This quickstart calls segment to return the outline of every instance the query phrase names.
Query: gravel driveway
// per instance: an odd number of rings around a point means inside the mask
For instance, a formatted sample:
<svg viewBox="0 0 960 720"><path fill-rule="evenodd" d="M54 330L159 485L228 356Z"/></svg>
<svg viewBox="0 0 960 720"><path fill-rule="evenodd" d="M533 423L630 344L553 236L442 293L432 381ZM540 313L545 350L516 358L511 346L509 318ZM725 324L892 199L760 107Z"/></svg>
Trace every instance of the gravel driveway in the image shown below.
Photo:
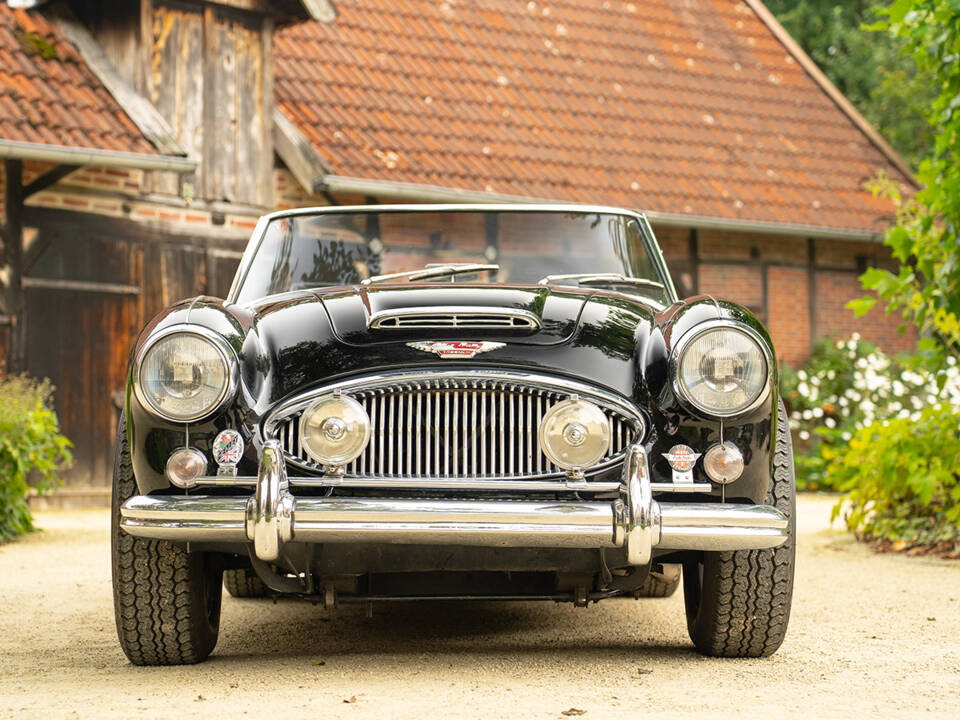
<svg viewBox="0 0 960 720"><path fill-rule="evenodd" d="M371 620L354 607L328 613L302 602L225 599L219 645L208 662L192 667L139 668L128 665L116 642L110 584L109 521L106 511L46 512L36 518L43 532L0 548L0 715L14 717L254 717L272 720L288 717L399 718L611 718L719 716L746 714L756 718L960 717L960 564L941 560L876 555L829 526L830 498L802 497L799 514L799 565L791 629L780 652L766 660L716 660L695 655L685 633L681 593L667 600L614 600L584 609L548 604L442 604L379 606Z"/></svg>

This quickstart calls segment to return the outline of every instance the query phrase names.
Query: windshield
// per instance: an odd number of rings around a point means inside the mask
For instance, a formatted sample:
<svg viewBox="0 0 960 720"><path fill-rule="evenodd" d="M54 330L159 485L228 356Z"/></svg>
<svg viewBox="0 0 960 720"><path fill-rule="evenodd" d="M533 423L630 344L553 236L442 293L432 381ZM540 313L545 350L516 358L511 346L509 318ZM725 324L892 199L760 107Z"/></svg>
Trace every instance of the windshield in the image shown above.
<svg viewBox="0 0 960 720"><path fill-rule="evenodd" d="M426 279L426 283L457 281L534 284L550 275L615 274L652 281L650 286L617 285L618 290L640 294L663 303L666 299L663 283L647 251L638 221L632 217L610 213L554 211L384 211L353 211L283 216L270 220L237 293L237 303L250 302L267 295L308 288L354 284L374 276L422 269L430 264L475 263L499 265L499 271ZM549 282L577 284L579 280L567 278ZM591 287L617 282L593 279Z"/></svg>

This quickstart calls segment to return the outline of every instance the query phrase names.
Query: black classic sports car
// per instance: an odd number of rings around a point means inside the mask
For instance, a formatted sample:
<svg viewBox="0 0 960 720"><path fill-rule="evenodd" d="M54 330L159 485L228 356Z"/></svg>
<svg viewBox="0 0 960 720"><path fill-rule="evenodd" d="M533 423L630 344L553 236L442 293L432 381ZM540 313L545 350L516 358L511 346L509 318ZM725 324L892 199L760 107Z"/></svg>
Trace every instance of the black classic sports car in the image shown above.
<svg viewBox="0 0 960 720"><path fill-rule="evenodd" d="M135 664L176 664L203 661L217 644L222 588L239 597L297 596L325 606L419 599L550 600L586 605L605 599L670 595L682 579L689 636L704 654L733 657L770 655L782 644L789 616L794 572L794 474L790 436L770 336L744 307L707 296L679 299L646 217L635 212L603 207L499 205L322 207L262 217L249 242L227 300L199 296L166 309L144 328L132 352L125 408L118 430L113 496L113 576L118 637L128 658Z"/></svg>

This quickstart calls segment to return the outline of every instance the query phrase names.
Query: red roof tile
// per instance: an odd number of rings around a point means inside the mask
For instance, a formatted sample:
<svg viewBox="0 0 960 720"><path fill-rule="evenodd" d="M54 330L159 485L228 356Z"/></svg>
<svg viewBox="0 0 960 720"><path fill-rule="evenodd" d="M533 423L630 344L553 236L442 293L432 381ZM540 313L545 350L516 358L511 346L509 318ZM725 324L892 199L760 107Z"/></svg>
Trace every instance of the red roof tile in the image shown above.
<svg viewBox="0 0 960 720"><path fill-rule="evenodd" d="M0 139L92 149L104 149L152 155L159 154L87 66L73 45L67 41L58 27L38 13L12 9L0 1Z"/></svg>
<svg viewBox="0 0 960 720"><path fill-rule="evenodd" d="M313 144L335 175L495 192L508 195L623 205L667 213L874 231L891 211L863 190L863 183L882 169L901 182L909 179L812 77L749 5L739 0L551 0L547 1L487 0L476 3L430 0L338 0L335 22L295 24L276 33L277 104Z"/></svg>

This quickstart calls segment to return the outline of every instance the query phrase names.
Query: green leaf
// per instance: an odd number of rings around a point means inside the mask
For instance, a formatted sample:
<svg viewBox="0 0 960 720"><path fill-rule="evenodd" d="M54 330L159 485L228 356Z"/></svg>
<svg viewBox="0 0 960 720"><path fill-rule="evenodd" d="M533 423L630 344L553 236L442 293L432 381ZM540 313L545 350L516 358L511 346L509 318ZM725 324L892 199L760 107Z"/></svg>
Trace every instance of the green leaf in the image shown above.
<svg viewBox="0 0 960 720"><path fill-rule="evenodd" d="M847 302L846 307L854 311L857 318L861 317L867 314L876 304L876 299L871 296L866 296Z"/></svg>

